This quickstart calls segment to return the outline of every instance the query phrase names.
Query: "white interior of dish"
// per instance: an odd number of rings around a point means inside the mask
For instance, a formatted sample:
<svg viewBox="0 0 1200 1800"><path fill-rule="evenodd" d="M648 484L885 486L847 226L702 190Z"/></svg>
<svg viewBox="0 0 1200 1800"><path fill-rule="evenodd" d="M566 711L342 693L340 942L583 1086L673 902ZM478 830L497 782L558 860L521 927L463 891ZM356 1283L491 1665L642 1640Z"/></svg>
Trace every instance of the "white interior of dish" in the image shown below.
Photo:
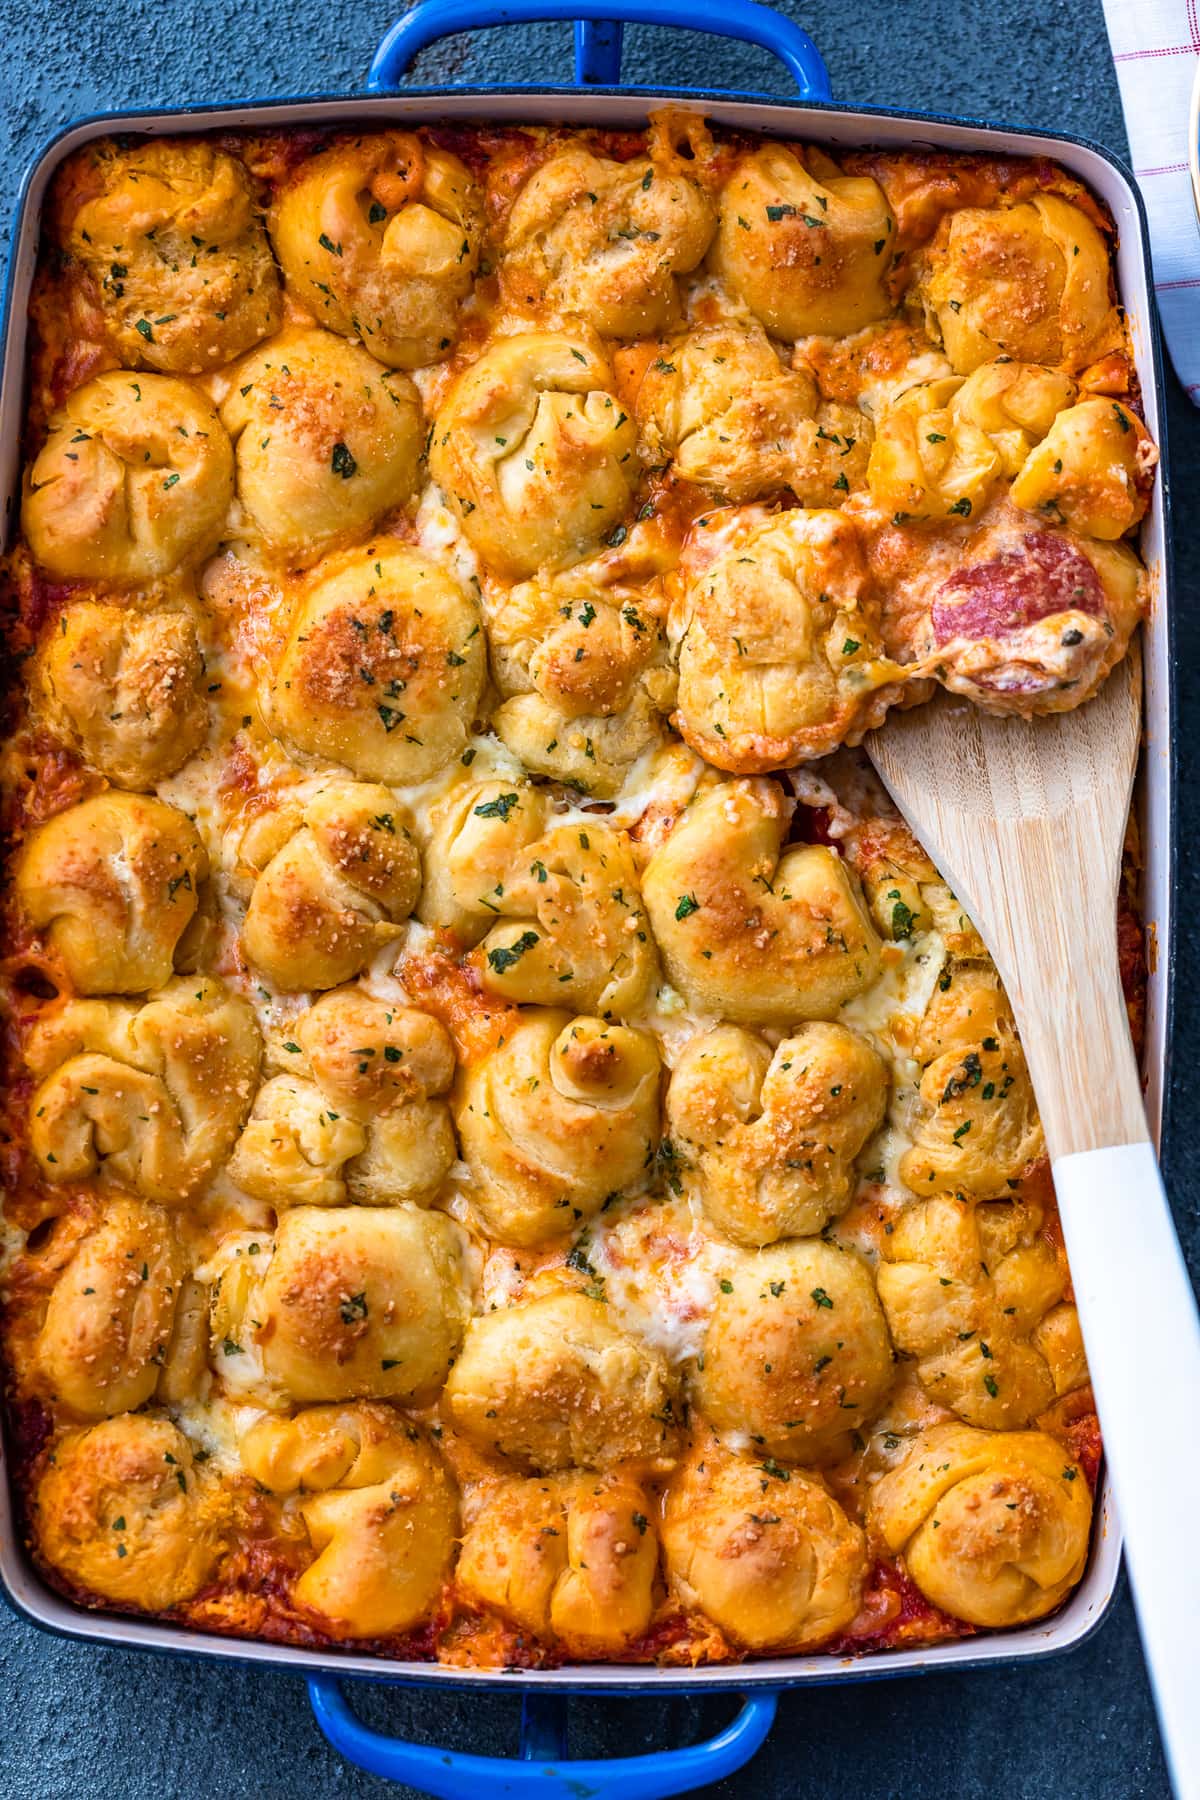
<svg viewBox="0 0 1200 1800"><path fill-rule="evenodd" d="M1118 229L1117 280L1128 319L1147 427L1161 443L1162 421L1153 350L1150 277L1137 202L1130 180L1097 149L1015 130L768 102L672 99L730 127L836 145L940 148L1051 157L1086 183L1108 205ZM1120 1535L1109 1481L1102 1482L1091 1557L1084 1578L1063 1610L1045 1622L1018 1630L864 1658L788 1657L697 1670L609 1665L518 1672L519 1685L655 1691L697 1687L742 1690L762 1683L831 1683L993 1663L1063 1651L1081 1641L1100 1621L1112 1596L1120 1563ZM1144 912L1150 958L1144 1074L1147 1110L1155 1138L1161 1126L1168 1029L1167 967L1171 932L1171 776L1164 477L1158 481L1140 545L1150 576L1151 604L1145 635L1145 743L1139 791L1145 865ZM153 1649L250 1662L309 1673L323 1670L412 1683L512 1687L514 1675L213 1637L156 1622L87 1612L68 1603L40 1582L16 1541L11 1499L0 1441L0 1578L16 1605L35 1622L66 1635ZM159 135L208 130L331 124L353 117L355 125L470 120L549 122L619 128L643 125L648 111L663 102L650 95L513 91L262 104L176 114L122 115L117 129ZM0 403L0 490L5 496L5 538L17 514L28 298L36 261L42 200L58 163L82 145L115 129L110 119L70 127L37 163L30 178L13 250Z"/></svg>

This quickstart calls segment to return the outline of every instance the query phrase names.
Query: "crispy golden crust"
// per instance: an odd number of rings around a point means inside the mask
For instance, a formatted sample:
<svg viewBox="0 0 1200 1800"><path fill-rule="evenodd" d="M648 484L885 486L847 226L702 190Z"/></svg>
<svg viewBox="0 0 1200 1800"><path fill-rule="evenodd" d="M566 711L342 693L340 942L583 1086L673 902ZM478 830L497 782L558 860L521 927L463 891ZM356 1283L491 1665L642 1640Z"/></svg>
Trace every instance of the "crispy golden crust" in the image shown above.
<svg viewBox="0 0 1200 1800"><path fill-rule="evenodd" d="M994 711L1031 715L1081 704L1126 651L1147 599L1134 541L1156 466L1110 269L1112 222L1083 187L1047 162L762 142L668 110L641 132L486 126L102 142L66 159L53 186L34 298L22 532L5 570L15 685L0 769L9 852L0 1262L11 1459L33 1555L69 1596L234 1634L471 1666L726 1661L747 1655L914 1645L1043 1616L1083 1566L1100 1441L1036 1110L1010 1007L972 924L847 745L940 684Z"/></svg>

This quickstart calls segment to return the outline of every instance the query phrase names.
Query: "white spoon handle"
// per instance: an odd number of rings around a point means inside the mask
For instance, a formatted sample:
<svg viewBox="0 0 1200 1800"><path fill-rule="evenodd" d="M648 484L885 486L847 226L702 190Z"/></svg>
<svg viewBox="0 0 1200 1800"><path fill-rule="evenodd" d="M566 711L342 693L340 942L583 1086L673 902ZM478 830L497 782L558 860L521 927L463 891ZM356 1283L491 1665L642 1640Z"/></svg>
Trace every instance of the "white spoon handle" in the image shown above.
<svg viewBox="0 0 1200 1800"><path fill-rule="evenodd" d="M1182 1800L1200 1800L1200 1691L1198 1687L1196 1637L1200 1616L1200 1318L1152 1147L1142 1142L1068 1154L1054 1161L1053 1173L1075 1293L1125 1542L1141 1635L1176 1795Z"/></svg>

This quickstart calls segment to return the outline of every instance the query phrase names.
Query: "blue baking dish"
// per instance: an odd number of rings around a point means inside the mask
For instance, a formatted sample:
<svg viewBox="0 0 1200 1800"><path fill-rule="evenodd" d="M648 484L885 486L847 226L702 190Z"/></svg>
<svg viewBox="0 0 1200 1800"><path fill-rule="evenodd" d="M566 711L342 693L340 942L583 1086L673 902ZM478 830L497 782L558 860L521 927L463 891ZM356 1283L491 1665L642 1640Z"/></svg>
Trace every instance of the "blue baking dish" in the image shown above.
<svg viewBox="0 0 1200 1800"><path fill-rule="evenodd" d="M18 205L0 335L4 358L0 392L0 484L8 529L18 496L27 306L47 185L62 159L91 139L117 131L149 135L287 124L360 126L470 119L634 127L665 99L697 107L719 125L840 146L868 144L1050 155L1087 183L1108 206L1119 228L1118 268L1148 425L1164 453L1142 544L1153 593L1144 646L1146 743L1138 795L1145 861L1144 913L1151 952L1144 1076L1152 1131L1163 1134L1170 1040L1174 824L1172 738L1174 709L1169 592L1168 484L1161 368L1144 212L1131 175L1100 146L1060 134L831 102L827 68L810 38L794 23L753 0L723 0L719 12L698 19L678 0L422 0L385 35L372 62L365 95L273 99L103 115L74 122L39 152L26 175ZM78 1639L223 1660L306 1675L317 1721L332 1746L363 1769L447 1800L464 1800L485 1784L493 1794L579 1800L608 1795L651 1800L715 1783L743 1766L766 1739L781 1689L989 1665L1060 1653L1078 1644L1099 1624L1114 1593L1121 1555L1119 1530L1107 1482L1101 1488L1092 1553L1081 1586L1056 1616L1027 1628L866 1658L790 1657L699 1669L584 1666L517 1672L380 1661L354 1652L230 1640L154 1620L92 1613L73 1605L43 1584L20 1543L0 1439L0 1587L17 1610L42 1628ZM521 1692L523 1703L519 1750L513 1759L483 1758L395 1740L366 1728L353 1713L343 1685L352 1678L432 1690ZM628 23L700 29L767 49L786 65L798 87L794 101L713 89L651 89L619 86L623 26ZM570 1695L674 1695L737 1694L742 1708L722 1732L702 1744L605 1762L566 1761L566 1706ZM447 34L544 19L574 22L574 84L440 88L399 85L419 52Z"/></svg>

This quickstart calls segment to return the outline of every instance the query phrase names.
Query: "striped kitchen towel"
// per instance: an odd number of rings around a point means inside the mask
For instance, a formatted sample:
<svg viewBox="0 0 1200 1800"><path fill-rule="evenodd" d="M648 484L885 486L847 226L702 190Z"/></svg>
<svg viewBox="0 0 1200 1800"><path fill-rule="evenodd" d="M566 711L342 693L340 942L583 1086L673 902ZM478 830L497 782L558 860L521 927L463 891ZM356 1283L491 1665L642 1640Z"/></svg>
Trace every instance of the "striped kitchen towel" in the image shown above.
<svg viewBox="0 0 1200 1800"><path fill-rule="evenodd" d="M1194 404L1200 405L1200 240L1189 170L1189 119L1192 92L1200 57L1200 0L1102 0L1118 81L1134 170L1143 194L1150 223L1156 295L1168 350L1180 380Z"/></svg>

